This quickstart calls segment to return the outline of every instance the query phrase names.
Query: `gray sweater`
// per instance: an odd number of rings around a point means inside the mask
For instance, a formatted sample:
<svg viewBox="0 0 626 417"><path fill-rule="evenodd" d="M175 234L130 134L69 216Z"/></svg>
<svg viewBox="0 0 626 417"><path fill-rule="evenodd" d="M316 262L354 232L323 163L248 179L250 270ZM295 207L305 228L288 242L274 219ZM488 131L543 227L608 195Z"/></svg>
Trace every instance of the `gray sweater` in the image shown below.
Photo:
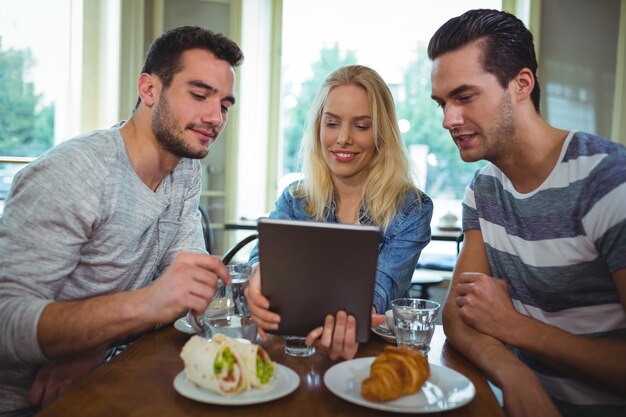
<svg viewBox="0 0 626 417"><path fill-rule="evenodd" d="M154 193L141 181L131 166L118 127L110 130L93 132L60 144L20 171L15 179L3 213L0 217L0 413L27 408L25 397L39 368L46 360L38 344L37 326L42 309L53 300L72 300L140 288L147 285L165 269L179 251L204 252L198 205L201 185L199 160L182 159Z"/></svg>

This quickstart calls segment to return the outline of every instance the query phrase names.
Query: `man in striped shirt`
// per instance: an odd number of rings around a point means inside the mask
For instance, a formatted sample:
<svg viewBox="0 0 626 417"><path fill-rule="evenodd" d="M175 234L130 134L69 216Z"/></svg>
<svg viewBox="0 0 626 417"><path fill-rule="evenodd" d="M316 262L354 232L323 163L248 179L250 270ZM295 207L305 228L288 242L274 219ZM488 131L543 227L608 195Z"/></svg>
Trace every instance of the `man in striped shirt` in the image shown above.
<svg viewBox="0 0 626 417"><path fill-rule="evenodd" d="M487 160L491 163L477 173L467 189L463 204L464 246L459 256L444 313L444 328L451 343L486 373L503 391L505 410L509 416L601 416L626 415L626 208L626 149L621 145L590 134L560 130L549 125L540 115L537 67L532 37L521 21L508 13L491 10L472 10L445 23L431 39L428 50L432 63L432 98L444 109L443 127L449 130L463 161Z"/></svg>

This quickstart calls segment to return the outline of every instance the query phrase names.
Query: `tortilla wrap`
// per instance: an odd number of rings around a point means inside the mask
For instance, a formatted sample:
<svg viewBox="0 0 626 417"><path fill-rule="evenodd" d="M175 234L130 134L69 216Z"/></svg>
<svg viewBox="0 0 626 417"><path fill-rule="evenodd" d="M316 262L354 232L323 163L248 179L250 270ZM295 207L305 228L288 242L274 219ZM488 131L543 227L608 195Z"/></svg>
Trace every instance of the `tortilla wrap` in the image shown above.
<svg viewBox="0 0 626 417"><path fill-rule="evenodd" d="M247 380L252 387L261 388L265 388L269 386L276 372L276 364L271 359L266 351L260 345L249 343L241 343L233 339L221 334L216 334L212 340L231 345L238 355L243 361L244 373Z"/></svg>
<svg viewBox="0 0 626 417"><path fill-rule="evenodd" d="M194 335L183 347L180 355L185 365L184 372L188 379L201 387L221 394L225 396L232 396L250 387L244 374L244 366L238 352L229 344L205 340L202 336Z"/></svg>

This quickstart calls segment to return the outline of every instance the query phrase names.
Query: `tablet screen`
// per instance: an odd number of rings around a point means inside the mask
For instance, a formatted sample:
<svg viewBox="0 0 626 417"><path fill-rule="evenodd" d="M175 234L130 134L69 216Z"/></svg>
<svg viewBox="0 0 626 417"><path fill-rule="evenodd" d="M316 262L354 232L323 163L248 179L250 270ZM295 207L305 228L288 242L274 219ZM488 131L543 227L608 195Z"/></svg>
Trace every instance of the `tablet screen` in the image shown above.
<svg viewBox="0 0 626 417"><path fill-rule="evenodd" d="M270 302L270 310L282 315L277 334L305 336L313 329L323 325L325 316L343 310L357 318L357 341L365 342L369 339L374 287L380 235L379 227L263 218L258 222L261 277L261 290Z"/></svg>

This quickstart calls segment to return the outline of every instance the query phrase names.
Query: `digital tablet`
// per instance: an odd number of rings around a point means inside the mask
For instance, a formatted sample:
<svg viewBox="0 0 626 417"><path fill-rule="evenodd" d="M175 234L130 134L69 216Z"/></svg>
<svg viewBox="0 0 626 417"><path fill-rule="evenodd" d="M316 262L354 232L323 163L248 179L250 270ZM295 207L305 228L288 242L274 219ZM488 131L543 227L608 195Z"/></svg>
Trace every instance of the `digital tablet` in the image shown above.
<svg viewBox="0 0 626 417"><path fill-rule="evenodd" d="M325 316L343 310L357 318L357 342L365 342L369 340L374 289L380 234L380 228L373 226L329 223L263 218L258 220L259 249L261 276L261 291L270 301L270 310L280 314L281 318L277 334L286 335L306 336L313 329L324 324Z"/></svg>

